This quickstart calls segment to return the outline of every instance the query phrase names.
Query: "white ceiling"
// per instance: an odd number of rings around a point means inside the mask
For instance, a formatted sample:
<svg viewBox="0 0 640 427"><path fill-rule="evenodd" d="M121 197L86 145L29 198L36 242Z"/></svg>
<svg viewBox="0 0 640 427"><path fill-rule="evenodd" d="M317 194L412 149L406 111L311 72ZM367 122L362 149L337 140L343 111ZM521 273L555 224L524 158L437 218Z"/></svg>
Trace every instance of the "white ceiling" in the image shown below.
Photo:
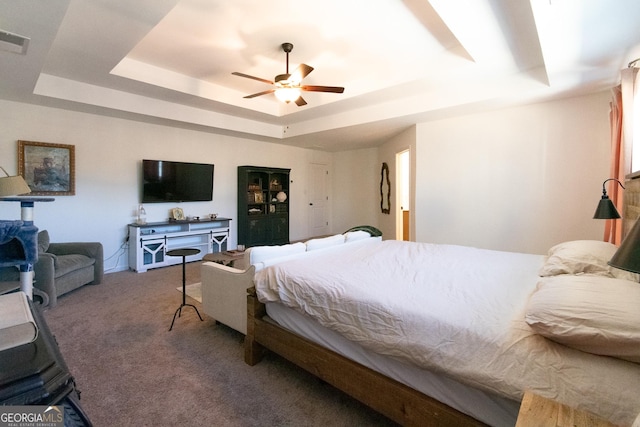
<svg viewBox="0 0 640 427"><path fill-rule="evenodd" d="M415 123L486 109L608 89L617 83L620 69L640 55L640 0L271 0L267 2L252 0L1 0L0 5L0 29L31 38L25 56L0 47L0 98L199 129L224 134L244 136L266 141L334 151L378 145ZM285 55L280 46L284 42L294 43L289 68L305 63L316 69L303 80L308 85L345 86L344 94L305 92L306 107L281 103L271 94L251 99L242 96L270 89L266 83L231 75L236 71L270 80L285 72Z"/></svg>

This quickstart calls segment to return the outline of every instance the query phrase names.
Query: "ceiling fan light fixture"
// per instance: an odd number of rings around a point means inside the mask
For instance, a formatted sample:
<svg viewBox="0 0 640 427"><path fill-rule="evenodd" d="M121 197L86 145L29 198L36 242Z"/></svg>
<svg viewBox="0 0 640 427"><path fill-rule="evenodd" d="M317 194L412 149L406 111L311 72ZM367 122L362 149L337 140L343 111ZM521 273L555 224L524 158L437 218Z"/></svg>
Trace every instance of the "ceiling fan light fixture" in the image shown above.
<svg viewBox="0 0 640 427"><path fill-rule="evenodd" d="M284 42L281 46L286 55L286 73L277 75L273 81L237 72L231 74L259 81L273 86L273 88L249 95L243 97L246 98L253 98L264 95L274 93L279 100L286 103L294 102L300 107L308 104L301 96L301 91L315 92L344 93L344 87L309 85L302 85L302 81L314 68L306 64L301 63L292 73L289 73L289 54L293 48L293 44Z"/></svg>
<svg viewBox="0 0 640 427"><path fill-rule="evenodd" d="M301 89L294 87L282 87L275 90L275 94L278 99L283 102L288 103L294 101L299 98L301 94Z"/></svg>
<svg viewBox="0 0 640 427"><path fill-rule="evenodd" d="M279 87L286 87L291 85L293 81L290 81L291 75L289 74L281 74L276 76L274 80L274 84Z"/></svg>

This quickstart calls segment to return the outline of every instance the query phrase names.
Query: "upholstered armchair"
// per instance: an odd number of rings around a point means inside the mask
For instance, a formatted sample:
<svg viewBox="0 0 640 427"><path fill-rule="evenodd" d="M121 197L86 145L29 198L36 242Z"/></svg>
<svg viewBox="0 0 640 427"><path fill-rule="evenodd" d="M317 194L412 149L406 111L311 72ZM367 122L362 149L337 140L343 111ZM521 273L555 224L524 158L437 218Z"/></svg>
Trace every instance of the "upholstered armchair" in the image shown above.
<svg viewBox="0 0 640 427"><path fill-rule="evenodd" d="M62 295L86 284L100 284L104 274L103 248L100 242L84 242L50 243L48 231L44 230L38 233L38 260L34 267L35 276L34 287L44 291L49 297L49 305L53 308L57 303L57 298Z"/></svg>

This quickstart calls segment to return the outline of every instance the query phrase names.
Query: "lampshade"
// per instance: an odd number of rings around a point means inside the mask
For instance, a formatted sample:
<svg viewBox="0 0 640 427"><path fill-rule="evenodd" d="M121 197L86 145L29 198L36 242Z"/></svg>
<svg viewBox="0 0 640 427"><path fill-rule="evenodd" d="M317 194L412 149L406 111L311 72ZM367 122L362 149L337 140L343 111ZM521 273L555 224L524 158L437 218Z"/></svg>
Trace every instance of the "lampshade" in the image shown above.
<svg viewBox="0 0 640 427"><path fill-rule="evenodd" d="M637 220L633 227L609 262L609 265L624 270L636 273L640 273L640 220Z"/></svg>
<svg viewBox="0 0 640 427"><path fill-rule="evenodd" d="M0 169L8 176L4 177L0 177L0 197L12 196L26 194L31 192L31 190L25 181L22 176L9 176L5 169L0 166Z"/></svg>
<svg viewBox="0 0 640 427"><path fill-rule="evenodd" d="M282 87L275 90L275 95L280 101L288 103L297 100L300 96L301 92L299 88L291 87Z"/></svg>
<svg viewBox="0 0 640 427"><path fill-rule="evenodd" d="M596 219L617 219L621 217L611 199L607 196L603 196L600 200L593 218Z"/></svg>
<svg viewBox="0 0 640 427"><path fill-rule="evenodd" d="M617 210L615 206L608 196L605 188L605 184L609 181L613 180L617 182L623 189L625 188L619 180L611 178L604 181L603 184L603 191L601 199L598 205L593 218L596 219L617 219L621 217Z"/></svg>

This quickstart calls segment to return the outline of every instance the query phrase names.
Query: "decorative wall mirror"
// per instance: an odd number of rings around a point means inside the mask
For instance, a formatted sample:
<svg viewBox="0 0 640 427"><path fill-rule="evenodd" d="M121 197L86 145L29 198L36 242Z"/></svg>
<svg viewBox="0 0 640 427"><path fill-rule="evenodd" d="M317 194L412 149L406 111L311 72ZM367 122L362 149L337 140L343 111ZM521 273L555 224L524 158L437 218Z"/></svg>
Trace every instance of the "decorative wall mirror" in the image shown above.
<svg viewBox="0 0 640 427"><path fill-rule="evenodd" d="M381 212L384 214L390 214L390 198L391 190L389 175L389 168L386 162L383 161L381 171L380 191L381 203Z"/></svg>

